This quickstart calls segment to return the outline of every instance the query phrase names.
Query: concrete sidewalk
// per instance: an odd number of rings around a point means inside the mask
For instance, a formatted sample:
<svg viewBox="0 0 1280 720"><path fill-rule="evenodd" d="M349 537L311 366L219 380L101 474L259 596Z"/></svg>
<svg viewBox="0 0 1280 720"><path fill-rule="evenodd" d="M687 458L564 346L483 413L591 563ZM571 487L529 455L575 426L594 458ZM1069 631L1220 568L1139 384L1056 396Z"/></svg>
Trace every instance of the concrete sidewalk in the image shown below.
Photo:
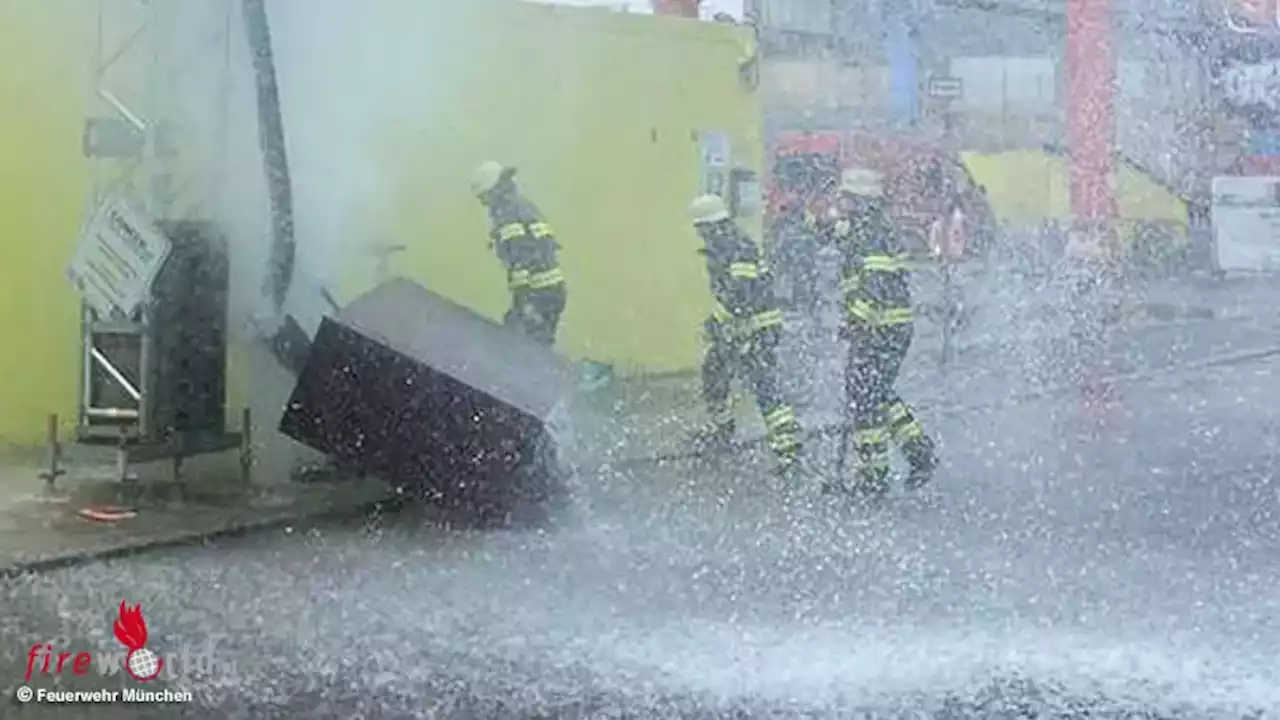
<svg viewBox="0 0 1280 720"><path fill-rule="evenodd" d="M12 455L0 465L0 575L11 575L130 553L153 547L197 542L256 529L278 527L288 531L292 524L329 516L357 515L396 500L387 485L379 481L355 480L319 484L261 481L245 486L221 458L199 458L189 461L192 466L183 493L176 483L158 477L159 468L139 467L141 497L122 503L121 484L113 479L114 468L95 457L75 457L51 490L40 476L42 468L29 458ZM114 522L89 521L79 514L84 508L118 505L134 510L136 516Z"/></svg>

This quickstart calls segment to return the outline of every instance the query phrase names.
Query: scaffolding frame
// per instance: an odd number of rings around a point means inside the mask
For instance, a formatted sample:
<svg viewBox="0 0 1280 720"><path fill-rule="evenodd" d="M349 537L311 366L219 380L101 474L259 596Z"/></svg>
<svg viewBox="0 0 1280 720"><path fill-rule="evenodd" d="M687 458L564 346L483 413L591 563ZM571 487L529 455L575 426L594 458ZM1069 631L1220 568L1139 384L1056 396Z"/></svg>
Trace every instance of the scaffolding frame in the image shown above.
<svg viewBox="0 0 1280 720"><path fill-rule="evenodd" d="M93 166L86 206L88 219L109 200L127 203L153 222L200 217L216 217L225 196L229 172L232 67L236 0L96 0L96 33L82 150ZM154 313L149 299L130 317L103 318L87 303L81 303L81 365L76 440L90 444L112 444L118 446L120 480L129 479L127 463L173 457L176 475L183 456L243 447L250 433L247 427L201 447L189 447L152 421L150 403L155 348L149 328ZM117 395L110 402L100 397L104 390Z"/></svg>

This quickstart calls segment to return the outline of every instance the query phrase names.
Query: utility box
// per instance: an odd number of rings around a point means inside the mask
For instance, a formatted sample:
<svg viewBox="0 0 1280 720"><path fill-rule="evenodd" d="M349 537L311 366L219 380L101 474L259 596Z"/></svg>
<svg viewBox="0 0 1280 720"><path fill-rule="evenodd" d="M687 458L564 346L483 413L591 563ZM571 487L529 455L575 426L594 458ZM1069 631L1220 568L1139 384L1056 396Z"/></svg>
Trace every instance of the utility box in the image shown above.
<svg viewBox="0 0 1280 720"><path fill-rule="evenodd" d="M537 519L564 492L565 469L558 460L560 436L575 378L571 366L549 349L406 279L393 279L375 288L322 322L279 426L280 432L332 458L339 466L411 489L487 523Z"/></svg>

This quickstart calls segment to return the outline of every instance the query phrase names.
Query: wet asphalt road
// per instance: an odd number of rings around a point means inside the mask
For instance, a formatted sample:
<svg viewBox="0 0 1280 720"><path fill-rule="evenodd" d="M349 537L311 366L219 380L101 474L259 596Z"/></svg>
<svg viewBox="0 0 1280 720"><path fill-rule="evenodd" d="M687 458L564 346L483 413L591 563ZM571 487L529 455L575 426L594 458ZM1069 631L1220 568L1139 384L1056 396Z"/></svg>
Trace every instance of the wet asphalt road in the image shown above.
<svg viewBox="0 0 1280 720"><path fill-rule="evenodd" d="M479 533L444 529L417 511L344 525L259 534L206 547L166 551L4 582L0 587L0 687L10 697L25 673L27 649L38 641L74 650L117 650L109 625L121 600L141 603L151 626L150 646L176 666L184 647L198 652L214 639L213 660L152 684L193 690L194 702L167 706L1 705L0 717L418 718L617 717L1271 717L1280 707L1280 503L1278 495L1280 364L1273 360L1173 375L1121 388L1125 409L1102 428L1062 398L927 419L943 441L947 464L933 493L874 514L800 502L788 505L752 458L631 469L615 475L583 478L573 516L552 532ZM77 688L120 687L131 681L71 676L59 682ZM37 677L33 687L55 687L55 677Z"/></svg>

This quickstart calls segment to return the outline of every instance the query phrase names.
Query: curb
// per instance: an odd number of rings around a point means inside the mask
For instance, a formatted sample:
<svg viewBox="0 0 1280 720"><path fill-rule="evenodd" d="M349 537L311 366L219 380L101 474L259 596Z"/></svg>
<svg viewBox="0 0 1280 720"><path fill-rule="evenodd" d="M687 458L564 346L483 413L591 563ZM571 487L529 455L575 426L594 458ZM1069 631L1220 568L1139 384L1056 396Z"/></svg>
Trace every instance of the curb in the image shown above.
<svg viewBox="0 0 1280 720"><path fill-rule="evenodd" d="M1141 381L1189 370L1198 370L1227 366L1280 355L1280 345L1260 349L1230 353L1187 363L1167 365L1139 371L1109 375L1099 380L1106 383ZM589 467L587 471L596 472L608 468L624 468L658 464L666 462L733 455L764 446L766 439L762 436L733 442L726 450L687 450L660 452L649 455L628 458ZM967 404L938 401L923 403L945 413L970 412L996 409L1010 406L1021 402L1059 397L1075 392L1078 388L1075 384L1059 384L1006 396L992 402ZM809 428L804 434L805 440L837 436L843 428L843 424L831 423Z"/></svg>
<svg viewBox="0 0 1280 720"><path fill-rule="evenodd" d="M331 506L296 512L281 511L281 513L248 520L232 521L214 529L203 531L178 531L167 536L133 541L126 540L114 545L95 549L57 553L27 561L22 561L0 568L0 580L138 555L149 551L202 544L212 540L242 536L283 527L305 521L339 520L363 516L381 509L396 507L400 501L396 495L390 494L385 498L360 502L349 506Z"/></svg>

